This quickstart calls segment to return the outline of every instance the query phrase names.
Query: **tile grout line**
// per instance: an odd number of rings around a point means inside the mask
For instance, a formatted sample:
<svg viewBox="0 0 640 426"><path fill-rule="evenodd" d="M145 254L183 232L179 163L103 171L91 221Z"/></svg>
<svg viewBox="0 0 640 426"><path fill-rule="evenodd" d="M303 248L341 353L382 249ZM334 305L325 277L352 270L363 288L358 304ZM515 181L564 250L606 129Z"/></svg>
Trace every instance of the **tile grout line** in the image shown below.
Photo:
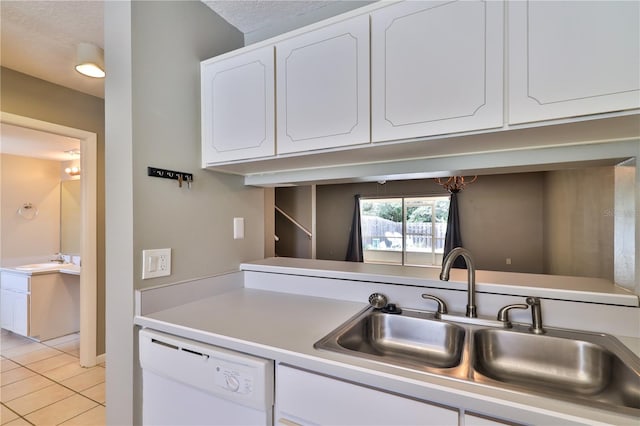
<svg viewBox="0 0 640 426"><path fill-rule="evenodd" d="M85 389L78 391L58 381L48 377L41 373L37 371L33 370L26 365L18 364L22 367L52 382L52 384L44 387L35 391L19 396L8 401L1 403L8 407L5 402L10 402L16 399L21 398L30 394L52 386L56 384L65 388L94 402L100 405L105 405L100 402L93 399L81 393L81 392L98 385L106 383L104 381L93 385ZM87 370L66 378L63 380L67 380L85 373L90 370L88 368ZM40 408L41 409L56 403L56 402L53 403ZM92 368L105 368L99 366L91 367ZM39 410L33 410L35 411L26 414L30 414ZM72 363L68 363L67 365Z"/></svg>
<svg viewBox="0 0 640 426"><path fill-rule="evenodd" d="M106 382L100 382L80 391L71 388L58 381L46 376L43 373L77 362L79 365L79 357L72 353L60 349L42 342L38 342L61 353L33 362L33 363L46 360L62 354L66 354L76 358L76 361L68 363L58 367L47 370L42 373L34 370L27 365L29 364L23 364L2 354L2 357L12 362L18 366L26 369L52 382L52 384L41 389L45 389L56 384L70 390L73 394L58 401L46 405L24 415L22 415L9 407L6 403L2 402L1 404L19 417L11 421L14 421L20 419L32 425L34 424L27 419L26 416L77 395L87 399L97 405L86 410L70 418L63 421L63 423L81 415L100 406L106 407L106 403L102 403L92 398L80 393L98 385L102 385ZM64 379L67 380L85 373L91 369L96 367L105 369L106 368L100 365L96 365L95 367L87 368L87 371L82 371ZM39 390L22 395L11 400L11 401L41 390L40 388ZM67 345L73 341L71 339L70 341L61 343L60 345Z"/></svg>
<svg viewBox="0 0 640 426"><path fill-rule="evenodd" d="M68 419L67 419L60 423L57 424L60 425L71 420L84 414L102 405L100 404L97 405L97 406L90 408L85 411L81 412L83 413L78 413L78 414Z"/></svg>
<svg viewBox="0 0 640 426"><path fill-rule="evenodd" d="M81 391L77 391L69 387L38 372L31 369L25 365L19 364L23 367L33 372L37 375L41 376L52 382L52 384L43 388L37 390L15 398L6 402L10 402L17 399L47 388L52 386L56 384L65 388L69 390L73 393L65 398L51 403L41 407L33 411L26 413L23 415L17 412L10 408L7 404L3 403L2 404L16 414L23 420L29 422L29 424L34 425L25 417L31 414L72 397L76 395L79 395L99 405L97 405L83 412L78 414L79 415L83 414L87 411L96 407L103 404L81 393ZM71 378L84 373L79 373L79 374L69 377ZM103 382L99 383L94 385L95 386L105 383ZM71 419L67 419L63 421L67 421ZM94 386L90 386L88 389Z"/></svg>

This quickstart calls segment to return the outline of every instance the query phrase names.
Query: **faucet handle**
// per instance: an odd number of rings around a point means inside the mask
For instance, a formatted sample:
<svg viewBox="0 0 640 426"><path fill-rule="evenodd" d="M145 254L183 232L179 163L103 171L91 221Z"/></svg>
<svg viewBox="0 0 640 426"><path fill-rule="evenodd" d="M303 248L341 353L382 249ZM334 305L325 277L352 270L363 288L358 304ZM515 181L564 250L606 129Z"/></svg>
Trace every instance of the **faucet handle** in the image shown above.
<svg viewBox="0 0 640 426"><path fill-rule="evenodd" d="M530 305L526 304L511 304L503 307L499 310L497 316L497 320L503 323L504 327L508 328L512 326L509 318L509 314L510 310L515 309L528 309Z"/></svg>
<svg viewBox="0 0 640 426"><path fill-rule="evenodd" d="M436 301L438 306L436 316L437 317L441 316L439 315L447 314L448 310L447 309L446 303L441 299L435 296L427 294L423 294L420 296L424 299L426 299Z"/></svg>

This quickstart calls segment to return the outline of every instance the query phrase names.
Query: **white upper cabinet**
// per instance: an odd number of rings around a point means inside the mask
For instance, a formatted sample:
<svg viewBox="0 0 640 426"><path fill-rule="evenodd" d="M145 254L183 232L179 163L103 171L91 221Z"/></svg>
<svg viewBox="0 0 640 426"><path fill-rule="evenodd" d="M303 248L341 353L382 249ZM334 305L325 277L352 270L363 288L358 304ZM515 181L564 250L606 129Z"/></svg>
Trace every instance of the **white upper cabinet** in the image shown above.
<svg viewBox="0 0 640 426"><path fill-rule="evenodd" d="M640 31L640 1L609 1L515 1L509 3L509 101L510 123L519 123L631 109L640 107Z"/></svg>
<svg viewBox="0 0 640 426"><path fill-rule="evenodd" d="M372 140L376 142L498 127L503 126L503 3L494 1L410 1L383 8L371 13L372 73Z"/></svg>
<svg viewBox="0 0 640 426"><path fill-rule="evenodd" d="M369 16L363 15L276 43L277 91L277 153L288 153L343 146L370 142L369 98Z"/></svg>
<svg viewBox="0 0 640 426"><path fill-rule="evenodd" d="M271 156L275 155L274 55L273 46L268 46L222 60L213 59L202 63L201 68L202 157L203 167L212 164L229 161Z"/></svg>

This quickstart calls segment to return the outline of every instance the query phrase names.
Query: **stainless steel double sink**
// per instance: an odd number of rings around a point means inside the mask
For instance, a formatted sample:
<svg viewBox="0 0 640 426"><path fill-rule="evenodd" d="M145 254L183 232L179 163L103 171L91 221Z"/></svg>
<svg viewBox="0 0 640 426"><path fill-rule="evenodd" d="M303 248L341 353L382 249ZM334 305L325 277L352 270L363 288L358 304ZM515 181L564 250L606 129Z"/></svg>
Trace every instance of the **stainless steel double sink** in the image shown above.
<svg viewBox="0 0 640 426"><path fill-rule="evenodd" d="M392 365L522 392L541 395L640 416L640 360L618 340L608 335L561 329L547 328L545 334L533 334L526 325L515 324L508 329L480 326L439 320L433 313L404 309L401 314L389 314L370 307L364 310L313 345L318 349L333 351Z"/></svg>

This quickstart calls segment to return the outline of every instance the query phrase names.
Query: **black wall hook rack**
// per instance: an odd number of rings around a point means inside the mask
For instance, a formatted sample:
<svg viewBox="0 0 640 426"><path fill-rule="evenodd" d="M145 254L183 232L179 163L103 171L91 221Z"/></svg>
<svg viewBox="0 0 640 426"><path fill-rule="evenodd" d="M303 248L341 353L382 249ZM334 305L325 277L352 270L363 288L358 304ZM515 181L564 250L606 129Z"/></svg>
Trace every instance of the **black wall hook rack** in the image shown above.
<svg viewBox="0 0 640 426"><path fill-rule="evenodd" d="M178 180L180 188L183 182L187 183L188 187L190 188L193 181L193 174L183 172L164 169L157 168L148 166L148 176L169 179Z"/></svg>

